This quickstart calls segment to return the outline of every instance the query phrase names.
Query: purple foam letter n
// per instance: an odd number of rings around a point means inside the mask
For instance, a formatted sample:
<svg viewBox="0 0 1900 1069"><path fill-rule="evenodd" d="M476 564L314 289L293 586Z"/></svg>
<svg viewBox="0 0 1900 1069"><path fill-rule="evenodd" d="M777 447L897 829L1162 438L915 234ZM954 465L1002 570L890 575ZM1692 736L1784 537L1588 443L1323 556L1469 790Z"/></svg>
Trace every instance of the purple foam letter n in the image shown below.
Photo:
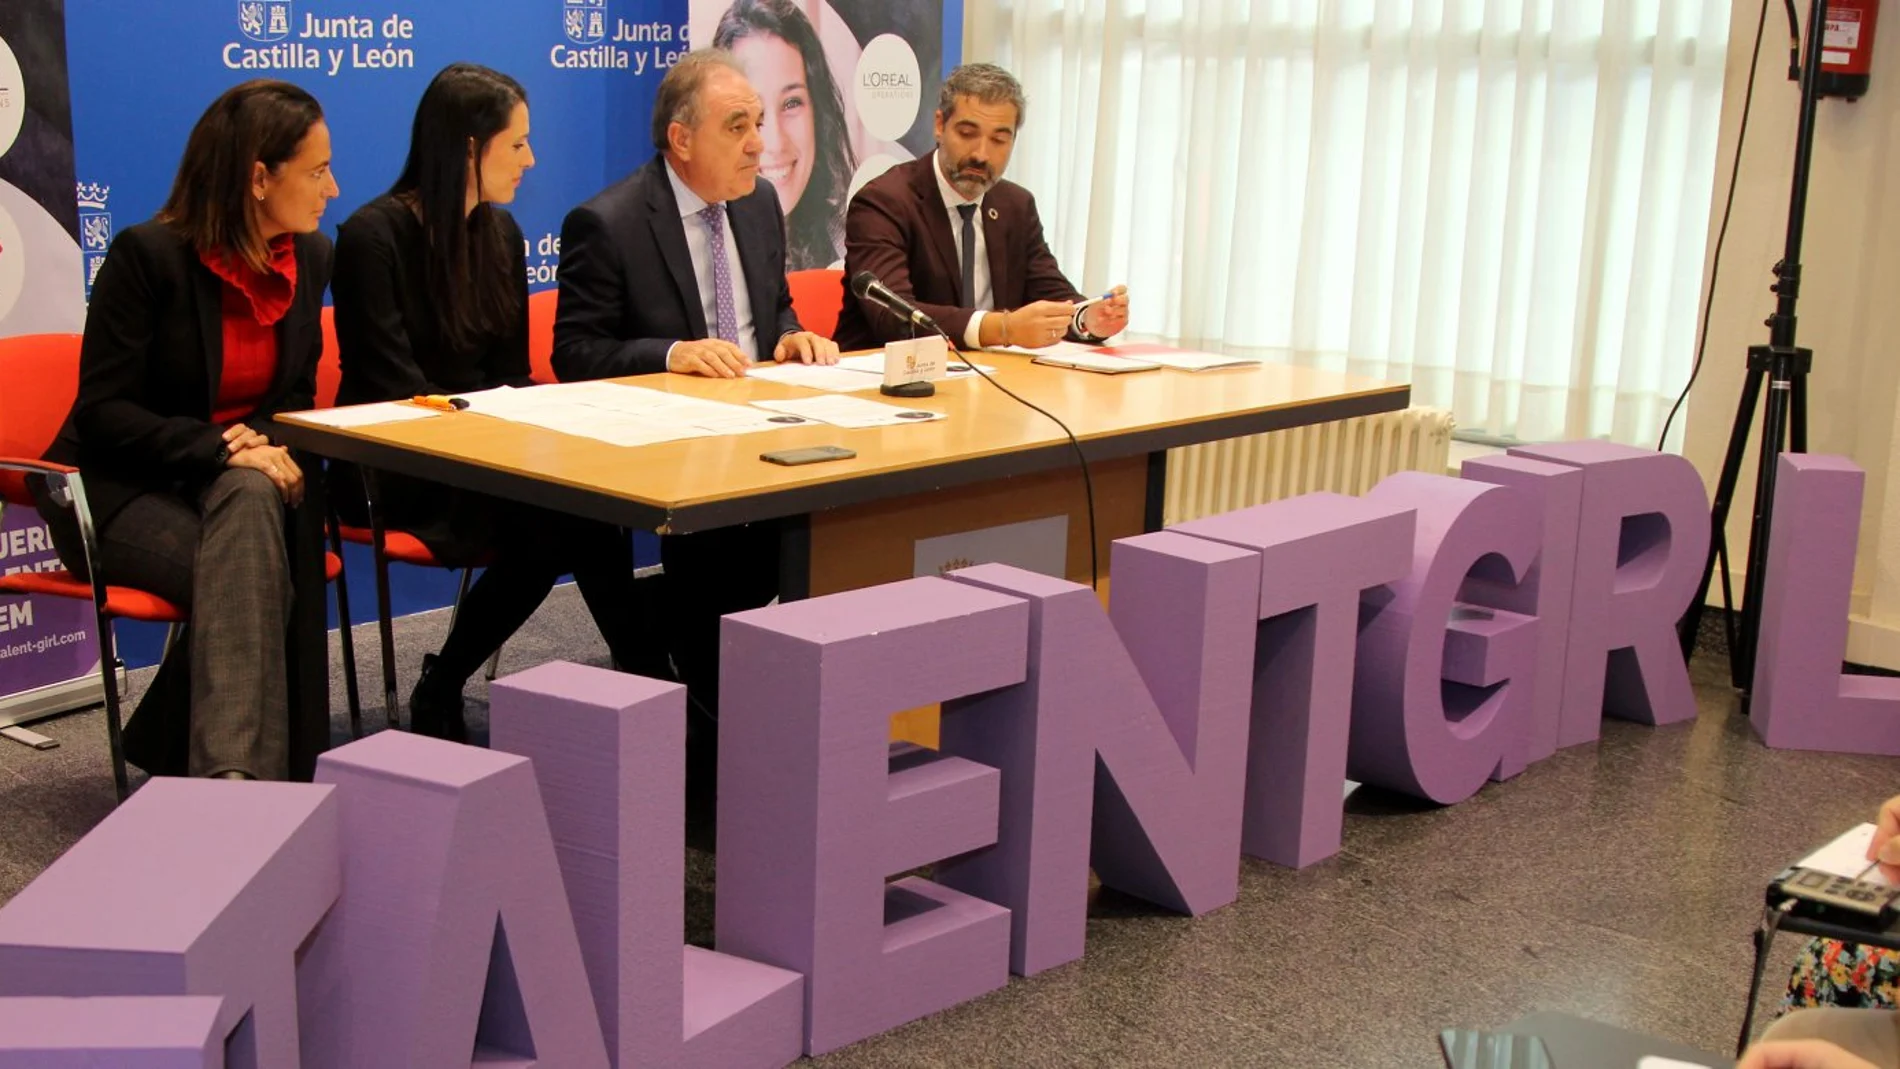
<svg viewBox="0 0 1900 1069"><path fill-rule="evenodd" d="M150 781L0 910L0 995L223 995L217 1035L229 1038L228 1057L232 1066L296 1066L299 1048L297 950L339 895L339 808L331 788L313 785L157 778Z"/></svg>
<svg viewBox="0 0 1900 1069"><path fill-rule="evenodd" d="M1243 846L1245 854L1291 867L1304 867L1337 853L1341 842L1351 700L1361 590L1403 577L1410 564L1414 519L1409 509L1330 493L1316 493L1179 525L1174 531L1254 550L1261 559Z"/></svg>
<svg viewBox="0 0 1900 1069"><path fill-rule="evenodd" d="M967 760L906 749L894 755L887 738L891 713L1023 682L1028 608L1021 600L929 577L727 616L722 625L716 934L719 949L806 975L806 1051L820 1054L1004 986L1009 970L1009 911L918 877L885 884L888 876L996 842L1000 774Z"/></svg>
<svg viewBox="0 0 1900 1069"><path fill-rule="evenodd" d="M1580 468L1584 481L1566 665L1560 746L1597 738L1603 713L1658 726L1694 718L1697 709L1675 626L1693 599L1704 594L1698 587L1710 540L1710 518L1703 483L1692 465L1682 457L1597 440L1512 448L1509 454Z"/></svg>
<svg viewBox="0 0 1900 1069"><path fill-rule="evenodd" d="M104 996L87 998L0 998L0 1069L222 1069L226 1066L224 1032L219 1026L223 1000L214 996Z"/></svg>
<svg viewBox="0 0 1900 1069"><path fill-rule="evenodd" d="M311 943L298 974L306 1053L312 1066L467 1068L473 1050L477 1061L605 1069L603 1042L538 789L527 759L388 730L327 753L318 760L317 779L338 785L344 848L344 892Z"/></svg>
<svg viewBox="0 0 1900 1069"><path fill-rule="evenodd" d="M1750 716L1755 730L1770 747L1900 755L1900 679L1842 674L1864 475L1850 460L1833 456L1788 454L1780 457Z"/></svg>
<svg viewBox="0 0 1900 1069"><path fill-rule="evenodd" d="M1402 472L1385 479L1367 495L1372 502L1415 510L1417 529L1411 575L1364 595L1371 618L1361 629L1353 702L1349 774L1354 779L1447 804L1465 800L1494 775L1515 774L1536 670L1535 617L1458 605L1455 599L1471 574L1507 584L1526 574L1537 552L1540 519L1530 498L1506 487L1415 472Z"/></svg>
<svg viewBox="0 0 1900 1069"><path fill-rule="evenodd" d="M547 809L565 886L612 1062L619 1066L714 1065L724 1067L783 1066L797 1059L802 1049L804 1006L802 975L698 947L683 947L685 690L681 686L559 661L499 680L491 688L491 745L532 759Z"/></svg>

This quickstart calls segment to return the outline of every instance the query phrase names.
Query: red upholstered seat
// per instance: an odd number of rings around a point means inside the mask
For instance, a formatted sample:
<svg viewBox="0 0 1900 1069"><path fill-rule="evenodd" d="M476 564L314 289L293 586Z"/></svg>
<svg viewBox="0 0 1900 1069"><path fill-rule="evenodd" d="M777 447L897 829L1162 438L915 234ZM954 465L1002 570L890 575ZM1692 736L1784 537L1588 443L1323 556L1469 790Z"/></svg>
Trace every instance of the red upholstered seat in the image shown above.
<svg viewBox="0 0 1900 1069"><path fill-rule="evenodd" d="M548 289L530 295L528 303L529 353L532 379L539 384L551 384L559 381L552 367L553 334L558 302L558 290Z"/></svg>
<svg viewBox="0 0 1900 1069"><path fill-rule="evenodd" d="M155 595L133 588L108 585L106 611L113 618L163 623L180 623L188 619L183 611L168 601ZM49 595L90 602L93 596L90 583L79 580L68 571L62 570L46 572L24 572L0 578L0 593Z"/></svg>
<svg viewBox="0 0 1900 1069"><path fill-rule="evenodd" d="M842 309L844 296L843 271L832 269L811 269L787 273L786 277L795 313L804 329L829 337L833 336Z"/></svg>
<svg viewBox="0 0 1900 1069"><path fill-rule="evenodd" d="M410 533L395 529L386 529L384 533L385 555L392 562L422 567L461 567L458 565L445 565L439 561L425 543ZM373 536L370 528L342 525L339 529L343 540L349 543L368 546L373 545ZM484 566L487 560L476 561L472 566Z"/></svg>
<svg viewBox="0 0 1900 1069"><path fill-rule="evenodd" d="M157 623L181 623L189 619L184 611L161 597L135 588L107 585L106 615L114 618ZM93 593L90 584L76 578L69 570L62 569L48 572L24 572L0 577L0 594L56 596L90 602ZM342 560L333 553L325 553L325 582L334 582L341 573Z"/></svg>

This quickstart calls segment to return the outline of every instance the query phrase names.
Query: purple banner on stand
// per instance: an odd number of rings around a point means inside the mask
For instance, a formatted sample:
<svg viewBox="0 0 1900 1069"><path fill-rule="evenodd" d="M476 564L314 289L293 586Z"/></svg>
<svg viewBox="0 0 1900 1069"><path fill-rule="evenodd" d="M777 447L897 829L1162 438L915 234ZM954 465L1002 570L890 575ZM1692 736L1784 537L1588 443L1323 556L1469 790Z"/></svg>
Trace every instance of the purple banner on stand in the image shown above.
<svg viewBox="0 0 1900 1069"><path fill-rule="evenodd" d="M84 676L97 670L100 657L91 604L72 598L0 596L0 702L13 695ZM59 569L46 526L35 510L19 507L4 507L0 509L0 574Z"/></svg>

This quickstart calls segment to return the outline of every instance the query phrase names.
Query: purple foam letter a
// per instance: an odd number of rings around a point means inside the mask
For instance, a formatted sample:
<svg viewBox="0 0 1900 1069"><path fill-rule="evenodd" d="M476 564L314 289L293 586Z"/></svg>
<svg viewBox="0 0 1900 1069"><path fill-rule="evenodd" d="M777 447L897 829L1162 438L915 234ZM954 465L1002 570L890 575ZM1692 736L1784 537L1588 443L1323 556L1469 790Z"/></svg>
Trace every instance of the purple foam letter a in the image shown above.
<svg viewBox="0 0 1900 1069"><path fill-rule="evenodd" d="M339 807L330 787L160 778L152 779L0 910L0 995L199 995L224 997L217 1029L233 1066L296 1066L299 1062L297 950L339 895Z"/></svg>
<svg viewBox="0 0 1900 1069"><path fill-rule="evenodd" d="M1675 625L1693 599L1704 594L1698 587L1710 540L1710 517L1703 483L1691 463L1682 457L1598 440L1512 448L1509 454L1580 468L1584 481L1563 690L1565 695L1560 746L1596 739L1603 713L1656 726L1692 719L1697 711Z"/></svg>
<svg viewBox="0 0 1900 1069"><path fill-rule="evenodd" d="M343 836L344 892L312 941L298 974L306 1057L313 1066L467 1068L470 1059L555 1066L606 1067L604 1046L533 771L523 758L388 730L329 752L318 759L317 780L337 784Z"/></svg>
<svg viewBox="0 0 1900 1069"><path fill-rule="evenodd" d="M1465 800L1493 776L1516 771L1512 755L1520 752L1536 667L1535 618L1503 611L1462 607L1455 603L1461 588L1473 572L1495 583L1510 583L1527 572L1537 552L1541 521L1530 498L1506 487L1415 472L1401 472L1382 481L1366 496L1375 502L1414 510L1417 525L1411 574L1363 596L1370 619L1360 630L1348 771L1351 778L1447 804Z"/></svg>
<svg viewBox="0 0 1900 1069"><path fill-rule="evenodd" d="M801 972L806 976L806 1051L820 1054L994 990L1008 981L1009 911L918 877L886 885L886 877L996 842L1000 775L994 767L906 748L894 754L887 740L891 713L1019 683L1024 679L1028 607L1023 601L942 579L928 577L726 616L722 626L716 934L719 950Z"/></svg>
<svg viewBox="0 0 1900 1069"><path fill-rule="evenodd" d="M1231 903L1237 890L1258 555L1243 550L1165 532L1118 540L1113 547L1114 595L1109 615L1089 588L999 564L957 571L954 580L1027 599L1031 607L1029 677L1023 685L947 705L942 726L942 750L1003 770L1003 818L997 846L944 865L938 878L952 887L1010 907L1012 918L1012 969L1025 976L1080 957L1083 949L1090 863L1105 885L1195 916Z"/></svg>
<svg viewBox="0 0 1900 1069"><path fill-rule="evenodd" d="M1304 867L1337 853L1341 843L1351 701L1361 591L1402 577L1409 569L1414 521L1409 509L1330 493L1316 493L1179 525L1174 531L1254 550L1261 560L1243 843L1245 854L1291 867Z"/></svg>
<svg viewBox="0 0 1900 1069"><path fill-rule="evenodd" d="M1900 679L1842 674L1864 478L1863 472L1848 459L1832 456L1787 454L1780 457L1750 716L1755 731L1770 747L1900 755Z"/></svg>
<svg viewBox="0 0 1900 1069"><path fill-rule="evenodd" d="M1502 455L1470 459L1461 466L1461 477L1510 487L1532 498L1542 518L1541 550L1522 582L1506 585L1475 577L1466 583L1465 594L1473 603L1538 618L1538 661L1534 680L1517 680L1517 685L1531 688L1529 723L1520 752L1511 756L1510 766L1519 769L1550 757L1561 746L1588 741L1597 735L1594 717L1576 733L1581 737L1565 740L1562 735L1563 684L1575 569L1578 526L1581 513L1583 476L1579 469L1518 456Z"/></svg>
<svg viewBox="0 0 1900 1069"><path fill-rule="evenodd" d="M0 998L0 1069L222 1069L226 1066L224 1032L219 1027L223 1000L214 996L104 996L85 998Z"/></svg>
<svg viewBox="0 0 1900 1069"><path fill-rule="evenodd" d="M779 1067L798 1059L803 1046L803 976L775 967L683 945L685 688L678 685L557 661L499 680L491 688L491 745L498 751L520 754L534 763L611 1061L619 1066Z"/></svg>

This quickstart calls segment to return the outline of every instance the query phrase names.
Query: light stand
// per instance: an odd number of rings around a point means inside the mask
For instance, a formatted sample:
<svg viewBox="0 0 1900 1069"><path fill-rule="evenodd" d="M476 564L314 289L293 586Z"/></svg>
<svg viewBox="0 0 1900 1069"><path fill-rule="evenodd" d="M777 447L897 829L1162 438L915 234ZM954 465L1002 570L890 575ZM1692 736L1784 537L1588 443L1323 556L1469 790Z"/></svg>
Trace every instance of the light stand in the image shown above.
<svg viewBox="0 0 1900 1069"><path fill-rule="evenodd" d="M1734 629L1732 616L1725 615L1733 686L1745 692L1751 687L1767 566L1777 464L1783 450L1804 454L1807 448L1807 377L1812 365L1812 351L1796 346L1796 308L1802 272L1801 260L1828 0L1813 0L1808 18L1806 43L1800 73L1800 107L1784 258L1773 268L1777 281L1770 289L1778 297L1776 312L1765 321L1771 332L1770 343L1749 348L1746 377L1712 506L1711 550L1694 600L1678 627L1685 654L1693 650L1711 577L1720 560L1725 606L1731 604L1726 526L1762 389L1767 390L1739 634Z"/></svg>

